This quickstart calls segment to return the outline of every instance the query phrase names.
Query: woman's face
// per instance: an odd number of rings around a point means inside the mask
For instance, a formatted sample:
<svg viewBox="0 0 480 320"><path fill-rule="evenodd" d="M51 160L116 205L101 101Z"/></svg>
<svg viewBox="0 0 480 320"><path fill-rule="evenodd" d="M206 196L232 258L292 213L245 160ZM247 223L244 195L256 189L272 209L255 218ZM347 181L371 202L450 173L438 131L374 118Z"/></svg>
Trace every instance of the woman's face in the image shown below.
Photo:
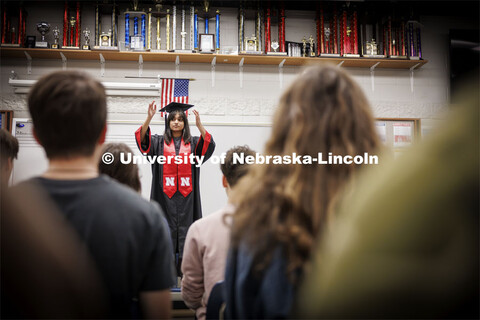
<svg viewBox="0 0 480 320"><path fill-rule="evenodd" d="M184 128L184 123L183 119L181 115L177 113L174 117L170 122L170 128L172 132L173 133L178 132L182 132Z"/></svg>

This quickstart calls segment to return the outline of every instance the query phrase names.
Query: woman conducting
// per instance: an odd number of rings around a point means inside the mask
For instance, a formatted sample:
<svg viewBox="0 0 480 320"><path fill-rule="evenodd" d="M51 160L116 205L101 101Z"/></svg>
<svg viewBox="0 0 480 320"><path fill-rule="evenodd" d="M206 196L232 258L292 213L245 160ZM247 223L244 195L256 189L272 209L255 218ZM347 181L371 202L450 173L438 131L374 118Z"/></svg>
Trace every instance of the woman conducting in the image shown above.
<svg viewBox="0 0 480 320"><path fill-rule="evenodd" d="M182 164L175 161L166 161L163 165L156 161L152 165L152 174L151 199L157 201L162 207L169 225L174 252L178 256L176 273L180 275L180 268L184 244L188 228L196 220L202 217L199 183L199 165L209 159L215 150L215 143L211 135L202 125L198 111L193 110L196 120L196 125L201 134L201 137L191 136L187 117L184 111L193 106L174 102L160 110L168 112L164 135L152 135L149 125L157 110L157 106L154 101L149 104L147 117L143 125L135 132L135 136L138 148L144 154L151 156L163 156L167 159L180 155L182 159Z"/></svg>

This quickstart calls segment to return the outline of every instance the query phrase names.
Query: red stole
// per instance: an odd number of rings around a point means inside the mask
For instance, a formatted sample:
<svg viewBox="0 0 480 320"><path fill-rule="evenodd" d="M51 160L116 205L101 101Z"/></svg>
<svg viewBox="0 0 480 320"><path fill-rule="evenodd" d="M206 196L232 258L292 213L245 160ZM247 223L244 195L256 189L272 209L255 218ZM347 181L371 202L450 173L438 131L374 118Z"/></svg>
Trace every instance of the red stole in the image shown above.
<svg viewBox="0 0 480 320"><path fill-rule="evenodd" d="M190 145L187 146L184 142L182 136L179 154L183 163L177 165L175 159L176 153L173 138L169 145L167 145L164 139L164 151L163 153L166 158L166 162L163 166L163 191L170 199L178 189L184 197L188 196L192 191L192 172L191 165L189 162L189 156L191 152ZM168 157L172 157L169 164ZM185 161L185 157L187 157L187 161Z"/></svg>

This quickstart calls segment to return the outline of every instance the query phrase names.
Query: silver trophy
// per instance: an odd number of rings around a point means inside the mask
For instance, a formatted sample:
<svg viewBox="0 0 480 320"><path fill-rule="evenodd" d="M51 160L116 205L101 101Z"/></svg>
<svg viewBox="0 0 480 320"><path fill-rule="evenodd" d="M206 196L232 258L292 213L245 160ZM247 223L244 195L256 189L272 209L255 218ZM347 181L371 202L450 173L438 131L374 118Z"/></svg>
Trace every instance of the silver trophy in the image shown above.
<svg viewBox="0 0 480 320"><path fill-rule="evenodd" d="M85 37L85 42L83 46L82 47L83 50L90 50L90 39L91 31L87 28L83 31L84 39Z"/></svg>
<svg viewBox="0 0 480 320"><path fill-rule="evenodd" d="M54 42L51 46L52 49L58 49L59 47L59 41L60 31L58 27L59 26L55 26L55 27L52 32L54 37Z"/></svg>
<svg viewBox="0 0 480 320"><path fill-rule="evenodd" d="M50 28L50 24L46 22L38 22L36 26L37 30L41 35L42 36L41 41L37 41L35 45L38 48L48 48L48 42L45 41L45 35L49 32Z"/></svg>
<svg viewBox="0 0 480 320"><path fill-rule="evenodd" d="M278 47L279 49L279 45L278 41L274 40L271 43L271 47L274 51L276 54Z"/></svg>

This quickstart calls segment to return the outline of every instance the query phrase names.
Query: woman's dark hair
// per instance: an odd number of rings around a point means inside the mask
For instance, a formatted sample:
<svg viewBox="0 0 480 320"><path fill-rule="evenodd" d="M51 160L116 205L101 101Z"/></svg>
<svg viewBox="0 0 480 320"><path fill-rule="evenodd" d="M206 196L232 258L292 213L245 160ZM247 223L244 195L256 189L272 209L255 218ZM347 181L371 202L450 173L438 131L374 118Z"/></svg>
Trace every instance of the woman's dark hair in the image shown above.
<svg viewBox="0 0 480 320"><path fill-rule="evenodd" d="M183 140L185 144L187 144L191 142L191 137L189 125L188 120L186 115L183 111L179 110L176 110L170 113L169 112L167 119L167 123L164 135L165 140L168 145L171 141L173 136L170 127L170 123L175 117L178 113L181 116L184 123L183 136Z"/></svg>
<svg viewBox="0 0 480 320"><path fill-rule="evenodd" d="M105 164L101 159L99 162L99 172L107 175L111 177L121 183L130 187L136 191L141 193L141 185L138 166L132 160L129 164L124 164L120 161L121 153L127 154L131 153L133 159L133 152L126 144L122 143L109 143L104 145L102 152L102 154L107 152L111 153L114 157L114 161L110 164Z"/></svg>

